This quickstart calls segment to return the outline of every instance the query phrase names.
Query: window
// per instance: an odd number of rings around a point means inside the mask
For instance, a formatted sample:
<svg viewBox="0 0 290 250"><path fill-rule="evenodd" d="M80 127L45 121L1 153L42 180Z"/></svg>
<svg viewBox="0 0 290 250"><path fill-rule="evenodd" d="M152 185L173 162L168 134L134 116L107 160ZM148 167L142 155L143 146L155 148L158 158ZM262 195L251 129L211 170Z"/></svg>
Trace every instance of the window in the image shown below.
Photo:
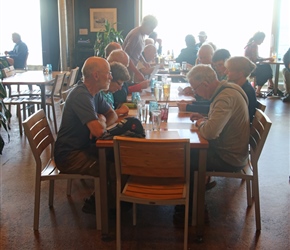
<svg viewBox="0 0 290 250"><path fill-rule="evenodd" d="M185 47L185 43L184 39L187 34L193 34L198 43L198 32L203 31L207 32L208 40L217 46L217 48L224 48L229 50L232 55L243 55L245 46L250 38L258 31L263 31L266 35L264 42L259 48L259 55L266 58L270 55L271 37L273 2L275 0L246 0L242 1L224 0L216 1L212 0L196 1L186 0L172 1L164 0L142 0L141 6L142 12L142 17L148 14L151 14L157 17L159 23L155 31L158 33L158 37L162 39L163 43L163 54L168 50L173 50L175 57L179 54L181 49ZM290 8L285 8L285 14L289 16L286 12Z"/></svg>
<svg viewBox="0 0 290 250"><path fill-rule="evenodd" d="M29 54L27 63L30 65L42 65L42 46L41 37L40 14L40 0L28 0L24 1L20 0L11 0L7 1L1 1L0 8L0 38L1 36L0 51L2 55L6 50L8 51L12 50L15 44L12 41L12 33L15 32L19 33L23 42L28 46Z"/></svg>

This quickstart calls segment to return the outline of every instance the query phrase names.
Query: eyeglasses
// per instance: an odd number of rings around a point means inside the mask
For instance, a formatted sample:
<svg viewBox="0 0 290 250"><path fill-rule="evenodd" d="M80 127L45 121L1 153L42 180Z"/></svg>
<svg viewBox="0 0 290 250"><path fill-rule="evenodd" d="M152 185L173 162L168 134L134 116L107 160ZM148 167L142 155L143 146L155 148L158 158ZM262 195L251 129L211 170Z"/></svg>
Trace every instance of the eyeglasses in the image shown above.
<svg viewBox="0 0 290 250"><path fill-rule="evenodd" d="M202 82L198 84L196 88L194 88L192 87L193 92L197 92L195 91L201 86L203 82Z"/></svg>
<svg viewBox="0 0 290 250"><path fill-rule="evenodd" d="M112 76L112 72L111 71L107 72L98 71L96 72L103 73L104 73L108 75Z"/></svg>

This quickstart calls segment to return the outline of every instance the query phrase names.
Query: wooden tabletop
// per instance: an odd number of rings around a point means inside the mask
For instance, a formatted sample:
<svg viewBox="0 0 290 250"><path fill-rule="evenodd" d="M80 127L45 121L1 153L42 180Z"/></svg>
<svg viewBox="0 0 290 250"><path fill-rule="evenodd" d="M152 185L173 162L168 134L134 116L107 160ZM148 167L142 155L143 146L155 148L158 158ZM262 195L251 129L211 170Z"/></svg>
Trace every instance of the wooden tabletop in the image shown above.
<svg viewBox="0 0 290 250"><path fill-rule="evenodd" d="M167 138L174 139L171 135L178 135L176 139L181 138L190 138L190 144L191 148L208 148L208 141L199 135L198 130L194 123L189 119L191 112L179 112L177 107L170 107L169 109L168 122L162 122L160 131L152 131L152 122L142 123L146 133L146 138ZM98 148L99 147L113 147L113 140L97 140L96 144ZM136 117L137 113L136 109L131 109L128 116L132 116ZM168 131L176 131L173 133L168 133Z"/></svg>
<svg viewBox="0 0 290 250"><path fill-rule="evenodd" d="M65 73L67 72L59 71L55 71L50 74L44 74L43 71L23 71L25 72L21 72L17 73L14 75L3 79L3 84L9 85L18 84L31 84L33 85L46 84L54 80L54 79L57 74Z"/></svg>

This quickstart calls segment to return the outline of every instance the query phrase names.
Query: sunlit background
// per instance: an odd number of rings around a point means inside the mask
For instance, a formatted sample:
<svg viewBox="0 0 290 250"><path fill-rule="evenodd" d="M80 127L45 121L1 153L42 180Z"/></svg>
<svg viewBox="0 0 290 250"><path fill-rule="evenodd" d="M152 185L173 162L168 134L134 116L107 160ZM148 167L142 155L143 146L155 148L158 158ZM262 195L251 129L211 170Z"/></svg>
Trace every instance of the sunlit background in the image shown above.
<svg viewBox="0 0 290 250"><path fill-rule="evenodd" d="M232 55L243 55L244 48L248 41L256 31L262 31L266 34L266 38L264 42L259 48L260 56L267 57L270 55L270 48L275 38L271 37L273 5L275 0L245 0L241 1L233 0L205 0L201 1L189 0L180 0L176 1L166 0L139 0L141 8L141 17L150 14L155 15L160 23L156 29L158 35L163 41L163 53L167 54L167 50L174 51L174 56L177 57L181 49L185 47L185 36L188 34L193 34L198 42L198 32L204 31L208 34L208 41L213 43L219 48L225 48L229 50ZM0 0L0 35L1 39L0 48L0 53L2 56L5 50L13 50L14 44L11 39L11 35L14 31L20 33L22 39L28 46L29 50L28 65L42 65L41 25L40 24L40 0ZM279 45L278 57L281 57L286 52L290 45L290 0L277 0L281 2L281 9L279 13L280 22Z"/></svg>

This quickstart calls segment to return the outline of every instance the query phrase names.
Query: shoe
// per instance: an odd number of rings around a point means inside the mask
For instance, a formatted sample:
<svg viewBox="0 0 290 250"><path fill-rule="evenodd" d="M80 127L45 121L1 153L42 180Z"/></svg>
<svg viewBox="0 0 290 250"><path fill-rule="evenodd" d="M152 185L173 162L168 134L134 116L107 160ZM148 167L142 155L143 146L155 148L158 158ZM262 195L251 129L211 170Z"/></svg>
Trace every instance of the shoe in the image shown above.
<svg viewBox="0 0 290 250"><path fill-rule="evenodd" d="M283 102L290 102L290 94L286 94L285 97L281 98Z"/></svg>
<svg viewBox="0 0 290 250"><path fill-rule="evenodd" d="M279 89L277 89L277 95L281 97L284 97L284 93Z"/></svg>
<svg viewBox="0 0 290 250"><path fill-rule="evenodd" d="M94 214L95 216L96 212L95 201L95 197L96 196L92 195L88 198L86 198L83 206L82 209L83 212L89 214Z"/></svg>

